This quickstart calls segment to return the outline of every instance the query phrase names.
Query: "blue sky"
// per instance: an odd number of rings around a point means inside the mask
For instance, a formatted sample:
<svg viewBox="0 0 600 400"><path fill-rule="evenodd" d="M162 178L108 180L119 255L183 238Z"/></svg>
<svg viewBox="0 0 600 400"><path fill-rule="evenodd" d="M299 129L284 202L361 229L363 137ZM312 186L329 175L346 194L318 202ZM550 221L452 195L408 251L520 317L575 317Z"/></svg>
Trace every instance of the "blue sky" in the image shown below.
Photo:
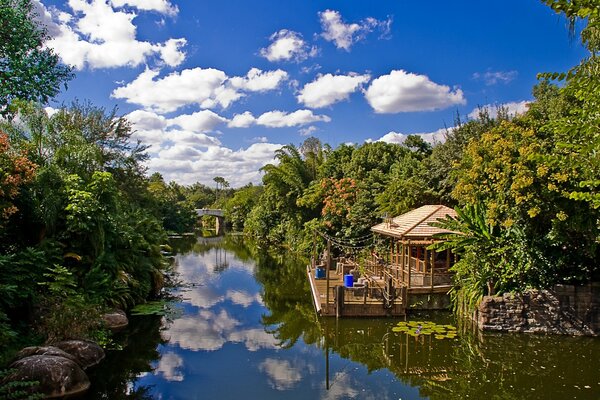
<svg viewBox="0 0 600 400"><path fill-rule="evenodd" d="M565 21L537 0L509 0L501 2L456 1L448 2L372 1L281 1L71 0L67 1L35 0L41 18L53 38L47 44L75 69L76 77L51 106L55 108L76 98L109 108L116 107L134 123L136 138L150 145L149 172L160 171L166 179L188 184L199 182L211 184L214 176L223 176L235 187L260 180L259 168L272 160L274 150L286 143L299 144L311 135L335 147L341 143L377 140L400 143L407 134L420 133L428 141L443 140L442 128L451 127L457 112L466 117L480 106L506 104L512 112L524 111L538 72L566 71L586 54L578 41L569 39Z"/></svg>

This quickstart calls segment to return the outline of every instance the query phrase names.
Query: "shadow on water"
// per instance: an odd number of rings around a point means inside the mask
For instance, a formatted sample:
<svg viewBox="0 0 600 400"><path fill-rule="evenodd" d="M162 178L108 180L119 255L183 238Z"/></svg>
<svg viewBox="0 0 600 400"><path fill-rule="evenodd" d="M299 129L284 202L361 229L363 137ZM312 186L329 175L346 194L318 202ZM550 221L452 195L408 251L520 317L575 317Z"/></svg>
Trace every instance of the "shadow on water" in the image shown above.
<svg viewBox="0 0 600 400"><path fill-rule="evenodd" d="M143 375L153 371L153 363L161 357L157 347L164 342L161 336L161 316L137 316L130 318L130 325L125 331L115 336L115 342L123 348L119 350L109 350L105 359L100 365L88 373L92 384L91 392L85 397L91 399L116 399L145 400L154 399L150 392L152 388L143 386L133 388L131 382Z"/></svg>
<svg viewBox="0 0 600 400"><path fill-rule="evenodd" d="M339 396L327 391L333 387L339 389L341 377L351 376L354 384L361 385L377 398L484 399L600 399L600 375L597 370L600 357L600 339L552 336L479 334L467 326L458 326L457 338L437 338L433 335L412 335L392 330L400 319L351 319L317 318L312 304L304 263L281 251L269 252L252 245L241 236L227 236L220 238L184 238L171 246L176 253L190 255L201 255L210 267L209 274L219 292L212 297L220 302L199 311L199 315L236 317L245 324L251 324L250 311L256 309L259 329L275 340L274 350L254 350L239 353L239 339L225 339L218 350L201 352L204 361L218 368L222 362L226 371L231 369L231 360L240 361L257 358L258 371L267 371L283 380L269 388L261 389L261 398L362 398L359 391L348 390ZM172 343L169 352L177 352L182 359L178 368L185 368L187 357L195 360L194 368L172 375L177 379L160 383L163 387L155 388L157 364L167 343L161 337L161 329L165 329L160 317L134 317L129 329L122 334L123 350L109 352L106 360L91 376L94 388L93 399L152 399L178 385L192 385L183 377L202 376L202 391L216 382L208 379L209 372L198 373L200 356L178 350ZM252 281L260 295L260 305L252 306L229 305L223 279L231 284L248 281L228 270L241 262L251 265ZM408 319L458 325L450 313L413 315ZM247 368L231 378L258 387L262 384L254 380L265 376ZM293 366L304 363L313 366L301 374ZM189 305L186 321L191 321L197 309ZM276 365L288 369L272 371L267 368ZM301 354L306 354L307 361L298 361ZM229 337L240 337L232 330ZM244 395L244 389L239 389L238 396ZM249 325L244 332L254 332ZM234 357L224 361L217 357ZM155 379L145 379L154 373Z"/></svg>

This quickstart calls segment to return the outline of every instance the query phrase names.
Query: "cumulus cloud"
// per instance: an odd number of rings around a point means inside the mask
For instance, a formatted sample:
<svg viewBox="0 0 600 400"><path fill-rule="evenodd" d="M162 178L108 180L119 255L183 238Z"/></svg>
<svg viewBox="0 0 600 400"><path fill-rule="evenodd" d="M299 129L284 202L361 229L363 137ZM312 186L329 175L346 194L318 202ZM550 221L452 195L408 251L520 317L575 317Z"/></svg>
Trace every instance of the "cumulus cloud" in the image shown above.
<svg viewBox="0 0 600 400"><path fill-rule="evenodd" d="M326 75L319 75L314 81L307 84L301 89L297 97L298 101L308 107L315 108L325 107L340 101L348 99L350 95L370 80L370 75L360 75L356 74L340 75L324 74Z"/></svg>
<svg viewBox="0 0 600 400"><path fill-rule="evenodd" d="M204 110L191 114L186 114L178 116L172 119L167 120L167 126L178 126L182 129L197 132L208 132L213 131L215 127L222 123L227 122L227 119L209 110Z"/></svg>
<svg viewBox="0 0 600 400"><path fill-rule="evenodd" d="M367 34L377 29L381 31L381 38L389 35L392 20L389 18L383 21L370 17L363 20L358 23L345 23L342 19L341 14L337 11L329 9L319 13L320 20L323 31L321 35L327 41L333 42L338 49L342 49L349 51L353 44L365 38Z"/></svg>
<svg viewBox="0 0 600 400"><path fill-rule="evenodd" d="M256 123L256 119L251 112L247 111L241 114L237 114L232 118L228 124L228 127L235 128L246 128L251 126Z"/></svg>
<svg viewBox="0 0 600 400"><path fill-rule="evenodd" d="M255 303L262 304L262 296L258 293L252 294L242 290L230 290L226 293L225 297L230 300L234 304L242 306L246 308Z"/></svg>
<svg viewBox="0 0 600 400"><path fill-rule="evenodd" d="M134 131L132 138L151 146L151 151L157 151L156 148L164 148L167 143L184 144L191 145L198 147L219 146L220 142L217 138L209 136L206 133L212 132L218 125L226 122L228 120L209 110L204 110L191 114L185 114L169 119L150 111L141 110L137 110L125 116L132 124Z"/></svg>
<svg viewBox="0 0 600 400"><path fill-rule="evenodd" d="M513 117L519 114L523 114L528 110L528 106L531 101L521 101L519 102L511 102L500 104L489 104L475 108L467 115L473 119L478 119L480 111L486 111L491 118L496 118L500 110L503 110L509 117Z"/></svg>
<svg viewBox="0 0 600 400"><path fill-rule="evenodd" d="M128 6L134 7L140 10L149 11L156 11L162 14L172 15L176 15L178 12L178 7L172 4L167 0L111 0L111 4L115 7L119 7Z"/></svg>
<svg viewBox="0 0 600 400"><path fill-rule="evenodd" d="M195 350L214 351L219 349L228 341L227 337L240 323L223 310L218 314L208 310L202 310L198 315L188 316L174 320L167 330L163 332L163 336L170 341L171 344L178 344L182 349Z"/></svg>
<svg viewBox="0 0 600 400"><path fill-rule="evenodd" d="M184 48L187 42L184 38L170 39L164 42L154 43L137 39L137 27L132 21L137 17L136 13L117 8L127 5L142 11L154 10L168 14L176 14L176 9L168 1L156 0L149 1L131 0L114 1L109 3L105 0L72 0L68 2L69 12L59 10L55 8L48 9L38 0L33 1L42 23L47 26L51 39L45 44L54 49L64 62L81 70L87 66L91 68L110 68L140 65L155 57L163 63L173 67L181 64L185 58Z"/></svg>
<svg viewBox="0 0 600 400"><path fill-rule="evenodd" d="M268 47L260 49L260 55L272 62L285 61L293 61L300 62L310 57L314 57L318 53L318 49L315 46L311 47L306 43L301 34L296 32L285 29L283 29L269 36L271 43Z"/></svg>
<svg viewBox="0 0 600 400"><path fill-rule="evenodd" d="M267 112L261 115L256 120L256 124L272 128L288 127L299 126L321 121L322 122L330 122L331 118L325 115L316 115L310 110L302 109L289 113L276 110Z"/></svg>
<svg viewBox="0 0 600 400"><path fill-rule="evenodd" d="M487 71L483 73L476 72L472 76L474 80L479 80L484 81L485 85L490 86L495 85L499 83L507 84L513 80L518 76L518 72L513 70L514 71Z"/></svg>
<svg viewBox="0 0 600 400"><path fill-rule="evenodd" d="M194 104L204 108L212 108L218 105L225 109L234 102L245 96L245 92L263 92L275 89L288 78L287 72L281 70L265 71L256 68L252 68L245 77L228 77L226 73L218 69L197 67L190 69L185 69L179 72L173 72L161 78L159 77L160 71L148 68L132 81L113 90L111 97L119 99L123 99L129 103L140 105L147 109L163 113L172 112L184 106Z"/></svg>
<svg viewBox="0 0 600 400"><path fill-rule="evenodd" d="M318 130L318 128L314 126L307 126L309 127L299 129L299 132L301 136L309 136Z"/></svg>
<svg viewBox="0 0 600 400"><path fill-rule="evenodd" d="M279 87L282 82L288 79L288 73L280 69L272 71L263 71L257 68L251 68L245 77L232 77L229 81L234 88L254 92L263 92L273 90Z"/></svg>
<svg viewBox="0 0 600 400"><path fill-rule="evenodd" d="M272 334L265 332L265 330L261 328L251 328L249 329L243 329L230 332L228 339L233 342L243 343L249 351L257 351L264 348L269 349L277 349L279 346L277 339Z"/></svg>
<svg viewBox="0 0 600 400"><path fill-rule="evenodd" d="M249 147L234 150L221 146L213 146L202 149L198 149L191 145L180 144L168 147L155 157L151 157L146 163L151 172L160 172L167 181L174 180L182 184L188 185L199 182L209 185L213 184L212 177L217 176L222 176L234 187L240 187L250 182L259 183L262 177L260 170L264 165L274 162L274 152L282 147L282 144L266 143L252 143ZM190 148L193 153L193 158L181 159L177 153L185 148Z"/></svg>
<svg viewBox="0 0 600 400"><path fill-rule="evenodd" d="M434 145L438 143L443 143L446 139L446 135L454 129L453 126L449 128L442 128L432 132L422 133L414 133L410 134L406 133L402 133L391 131L376 141L379 141L389 143L402 144L406 140L407 136L412 135L416 135L421 137L424 141Z"/></svg>
<svg viewBox="0 0 600 400"><path fill-rule="evenodd" d="M450 87L432 82L427 76L410 73L403 70L393 70L387 75L383 75L373 80L365 93L365 97L376 113L392 113L422 111L429 111L446 108L453 105L466 103L462 90L455 88L453 91Z"/></svg>
<svg viewBox="0 0 600 400"><path fill-rule="evenodd" d="M280 360L272 358L268 358L258 365L259 370L267 375L269 383L274 389L282 391L291 389L299 382L302 380L302 375L300 370L292 365L289 360Z"/></svg>
<svg viewBox="0 0 600 400"><path fill-rule="evenodd" d="M299 126L310 124L316 122L330 122L331 118L326 115L316 115L311 110L301 109L290 113L278 110L270 111L263 113L259 117L255 117L248 111L241 114L236 114L229 123L228 126L234 128L246 128L255 125L264 126L270 128L281 128Z"/></svg>
<svg viewBox="0 0 600 400"><path fill-rule="evenodd" d="M158 364L155 370L155 374L159 374L163 376L166 380L180 382L184 380L184 373L179 369L184 366L183 360L180 356L175 353L171 352L166 352L168 353L162 354Z"/></svg>

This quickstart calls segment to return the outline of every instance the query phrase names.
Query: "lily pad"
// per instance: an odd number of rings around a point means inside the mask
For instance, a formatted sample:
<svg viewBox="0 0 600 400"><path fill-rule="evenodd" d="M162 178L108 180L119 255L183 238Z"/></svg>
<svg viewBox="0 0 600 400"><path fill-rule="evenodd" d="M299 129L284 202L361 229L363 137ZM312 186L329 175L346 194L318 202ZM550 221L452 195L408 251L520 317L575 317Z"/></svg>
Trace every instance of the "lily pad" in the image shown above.
<svg viewBox="0 0 600 400"><path fill-rule="evenodd" d="M436 323L429 321L402 321L392 328L392 332L403 333L415 337L421 335L433 335L437 339L446 339L444 338L453 339L458 335L455 327L451 325L437 325Z"/></svg>

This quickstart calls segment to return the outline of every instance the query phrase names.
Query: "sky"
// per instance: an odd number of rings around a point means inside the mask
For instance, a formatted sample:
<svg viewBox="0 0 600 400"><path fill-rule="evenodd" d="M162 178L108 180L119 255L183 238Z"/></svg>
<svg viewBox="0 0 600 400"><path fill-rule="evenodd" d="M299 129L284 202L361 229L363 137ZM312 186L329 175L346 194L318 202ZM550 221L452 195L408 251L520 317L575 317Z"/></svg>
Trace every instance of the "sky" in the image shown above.
<svg viewBox="0 0 600 400"><path fill-rule="evenodd" d="M65 63L73 66L76 76L48 107L49 112L78 98L110 110L114 107L131 121L135 130L133 138L149 145L148 172L160 172L166 180L188 185L199 182L213 186L213 177L222 176L234 187L261 182L261 167L273 161L274 151L286 144L300 144L311 135L334 147L344 143L360 144L370 140L401 143L408 134L420 134L428 142L442 141L445 130L452 127L457 114L464 118L476 118L478 108L505 105L513 114L525 111L539 72L565 72L586 55L581 44L568 36L567 22L537 0L422 2L394 0L339 0L335 1L227 0L216 1L140 0L33 0L41 20L52 37L47 43Z"/></svg>

